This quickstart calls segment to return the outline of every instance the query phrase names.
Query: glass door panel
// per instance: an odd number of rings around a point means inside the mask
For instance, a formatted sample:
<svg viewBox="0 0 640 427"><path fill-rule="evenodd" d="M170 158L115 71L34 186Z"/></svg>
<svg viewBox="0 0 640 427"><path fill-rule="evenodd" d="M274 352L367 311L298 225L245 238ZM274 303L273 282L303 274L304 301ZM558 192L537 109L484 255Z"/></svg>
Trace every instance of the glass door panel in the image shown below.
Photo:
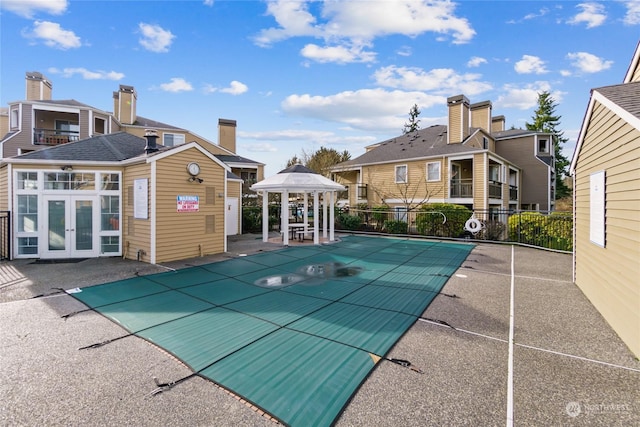
<svg viewBox="0 0 640 427"><path fill-rule="evenodd" d="M67 239L66 235L67 231L67 221L66 210L67 204L65 200L48 200L48 250L59 252L67 250Z"/></svg>
<svg viewBox="0 0 640 427"><path fill-rule="evenodd" d="M79 251L86 250L93 250L93 203L89 200L76 200L74 208L75 208L75 250Z"/></svg>

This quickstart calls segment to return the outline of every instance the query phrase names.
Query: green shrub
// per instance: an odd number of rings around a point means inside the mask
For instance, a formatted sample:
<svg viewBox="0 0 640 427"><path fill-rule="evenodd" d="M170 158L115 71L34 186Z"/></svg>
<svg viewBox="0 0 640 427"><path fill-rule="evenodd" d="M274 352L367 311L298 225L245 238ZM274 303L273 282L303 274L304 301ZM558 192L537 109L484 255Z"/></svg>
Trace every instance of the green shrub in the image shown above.
<svg viewBox="0 0 640 427"><path fill-rule="evenodd" d="M388 220L383 223L383 231L392 234L407 234L408 229L408 225L406 222L397 220Z"/></svg>
<svg viewBox="0 0 640 427"><path fill-rule="evenodd" d="M338 224L341 229L350 230L358 230L362 224L362 220L359 216L355 215L351 215L344 213L337 215L337 220Z"/></svg>
<svg viewBox="0 0 640 427"><path fill-rule="evenodd" d="M431 236L446 237L461 237L464 233L464 226L466 222L472 215L472 211L465 206L446 203L432 203L421 206L416 215L416 227L419 234ZM445 218L438 213L442 213L447 218L443 225Z"/></svg>
<svg viewBox="0 0 640 427"><path fill-rule="evenodd" d="M564 250L568 251L572 250L573 236L573 221L570 214L562 213L554 213L550 215L545 215L538 212L524 212L510 216L508 221L509 229L509 240L550 249Z"/></svg>

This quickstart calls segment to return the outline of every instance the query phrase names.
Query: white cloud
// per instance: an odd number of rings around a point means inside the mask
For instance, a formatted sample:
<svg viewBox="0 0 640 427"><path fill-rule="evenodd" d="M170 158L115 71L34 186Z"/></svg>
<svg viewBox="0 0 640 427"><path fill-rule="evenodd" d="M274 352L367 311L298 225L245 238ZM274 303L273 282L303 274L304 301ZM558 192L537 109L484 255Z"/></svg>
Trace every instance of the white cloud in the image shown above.
<svg viewBox="0 0 640 427"><path fill-rule="evenodd" d="M56 49L65 50L73 48L79 48L82 44L80 38L72 31L64 29L57 23L46 21L35 21L33 24L33 30L29 32L23 32L23 37L41 40L45 45Z"/></svg>
<svg viewBox="0 0 640 427"><path fill-rule="evenodd" d="M530 55L523 55L522 59L515 64L514 68L517 73L522 74L543 74L548 72L545 67L545 61L541 60L539 57Z"/></svg>
<svg viewBox="0 0 640 427"><path fill-rule="evenodd" d="M153 52L161 53L168 52L171 44L173 40L176 36L169 31L164 29L158 25L155 25L143 23L139 23L139 29L142 34L142 38L139 39L139 43L146 49Z"/></svg>
<svg viewBox="0 0 640 427"><path fill-rule="evenodd" d="M443 0L430 1L422 0L370 1L363 7L363 2L345 1L326 1L317 6L320 10L317 18L310 10L309 5L314 2L279 0L268 2L267 15L273 16L279 26L262 30L253 39L258 46L266 47L283 40L294 37L313 37L323 39L327 46L321 47L311 44L301 51L308 58L325 62L333 61L340 62L368 62L376 55L372 52L360 52L358 46L369 46L375 38L397 34L413 37L429 32L437 33L439 40L450 40L456 44L469 42L476 34L467 19L455 16L455 3Z"/></svg>
<svg viewBox="0 0 640 427"><path fill-rule="evenodd" d="M485 64L489 62L484 58L475 56L474 55L467 63L467 67L474 68L474 67L478 67L482 64Z"/></svg>
<svg viewBox="0 0 640 427"><path fill-rule="evenodd" d="M171 78L171 82L167 83L160 84L160 89L167 92L171 92L175 93L189 91L193 90L192 85L183 78Z"/></svg>
<svg viewBox="0 0 640 427"><path fill-rule="evenodd" d="M206 94L217 92L227 93L234 95L239 95L248 92L248 86L238 81L234 81L230 82L229 86L225 88L219 88L214 86L210 84L206 84L203 89L203 92Z"/></svg>
<svg viewBox="0 0 640 427"><path fill-rule="evenodd" d="M582 9L582 11L566 22L570 24L577 25L582 23L586 23L587 28L594 28L603 24L607 17L605 10L604 5L592 2L582 3L577 5L576 8Z"/></svg>
<svg viewBox="0 0 640 427"><path fill-rule="evenodd" d="M373 76L376 83L381 86L395 88L410 90L432 91L436 93L448 96L454 93L464 93L471 96L490 90L493 87L488 83L479 80L481 75L472 73L460 74L454 70L446 68L427 71L416 67L404 67L388 66L376 70Z"/></svg>
<svg viewBox="0 0 640 427"><path fill-rule="evenodd" d="M585 52L576 52L567 54L567 58L572 61L572 66L584 73L594 73L609 69L614 62L610 60L605 60L592 54Z"/></svg>
<svg viewBox="0 0 640 427"><path fill-rule="evenodd" d="M239 95L244 93L248 91L248 86L238 81L233 81L231 82L229 87L220 89L220 92L226 93L234 95Z"/></svg>
<svg viewBox="0 0 640 427"><path fill-rule="evenodd" d="M565 93L558 91L552 91L549 82L543 81L538 81L526 85L523 87L508 84L503 87L504 94L499 96L494 106L498 108L513 108L522 110L533 109L538 105L538 94L546 91L551 93L552 97L556 103L560 103Z"/></svg>
<svg viewBox="0 0 640 427"><path fill-rule="evenodd" d="M346 124L353 128L378 131L382 129L395 130L399 132L406 118L407 113L413 104L417 104L421 109L446 103L446 97L430 95L417 91L403 91L399 90L389 91L382 89L364 89L355 91L347 91L328 96L313 96L308 94L288 96L281 104L283 111L287 114Z"/></svg>
<svg viewBox="0 0 640 427"><path fill-rule="evenodd" d="M302 56L321 63L333 62L338 63L369 62L375 61L376 53L369 51L364 51L362 46L351 47L343 46L330 46L322 47L315 44L307 44L301 51Z"/></svg>
<svg viewBox="0 0 640 427"><path fill-rule="evenodd" d="M112 71L108 71L110 72L99 70L95 71L91 71L81 67L79 68L65 68L61 70L56 68L48 68L49 73L62 75L62 77L69 78L75 75L80 75L83 79L88 80L110 80L117 81L122 79L126 76L122 73Z"/></svg>
<svg viewBox="0 0 640 427"><path fill-rule="evenodd" d="M527 20L538 18L546 15L549 13L549 9L547 8L542 8L537 12L539 13L531 13L527 15L522 19Z"/></svg>
<svg viewBox="0 0 640 427"><path fill-rule="evenodd" d="M640 2L636 0L632 1L628 1L624 3L627 9L623 22L627 25L636 25L640 24Z"/></svg>
<svg viewBox="0 0 640 427"><path fill-rule="evenodd" d="M213 6L214 2L214 0L204 0L203 3L204 5L209 6Z"/></svg>
<svg viewBox="0 0 640 427"><path fill-rule="evenodd" d="M278 150L276 147L269 143L260 143L258 144L248 144L244 147L247 151L252 152L277 152Z"/></svg>
<svg viewBox="0 0 640 427"><path fill-rule="evenodd" d="M31 19L39 12L55 15L59 15L65 12L68 6L67 0L2 0L0 3L0 8L7 10L25 18Z"/></svg>

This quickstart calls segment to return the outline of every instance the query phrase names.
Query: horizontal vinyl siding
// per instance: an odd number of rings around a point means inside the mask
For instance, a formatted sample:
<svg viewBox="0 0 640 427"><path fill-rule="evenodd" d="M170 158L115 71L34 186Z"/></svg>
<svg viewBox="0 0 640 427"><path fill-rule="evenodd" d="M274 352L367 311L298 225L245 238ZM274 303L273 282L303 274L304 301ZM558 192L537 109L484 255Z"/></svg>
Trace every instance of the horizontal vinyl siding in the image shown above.
<svg viewBox="0 0 640 427"><path fill-rule="evenodd" d="M9 210L8 193L9 195L8 186L8 177L9 169L6 165L0 168L0 210Z"/></svg>
<svg viewBox="0 0 640 427"><path fill-rule="evenodd" d="M487 156L484 154L475 154L473 160L473 209L484 209L488 208L487 203L487 194L486 196L488 173Z"/></svg>
<svg viewBox="0 0 640 427"><path fill-rule="evenodd" d="M576 220L576 240L575 244L576 262L576 283L636 355L640 355L640 334L638 330L640 323L640 262L640 170L640 133L601 105L596 102L576 165ZM605 213L606 231L606 247L602 248L590 242L590 174L604 170L606 174L606 209Z"/></svg>
<svg viewBox="0 0 640 427"><path fill-rule="evenodd" d="M150 214L151 200L148 201L149 211L149 219L133 219L134 211L133 200L130 199L129 188L133 187L135 179L145 178L149 180L148 190L150 199L151 193L150 164L133 165L126 168L123 174L122 199L123 210L122 221L123 225L122 230L122 245L123 255L129 259L137 259L137 255L139 250L146 252L140 259L149 263L151 250L150 246L151 234L151 218ZM134 235L129 234L130 229L134 229Z"/></svg>
<svg viewBox="0 0 640 427"><path fill-rule="evenodd" d="M200 254L213 254L223 252L225 235L224 199L216 197L218 193L224 192L224 179L227 171L194 148L160 159L156 164L156 263L200 256ZM177 213L177 198L179 196L199 196L199 212ZM186 170L186 165L194 160L201 165L201 172L198 177L204 180L203 184L188 182L189 175ZM215 215L215 233L206 233L206 215ZM206 204L206 188L214 186L216 195L212 204Z"/></svg>
<svg viewBox="0 0 640 427"><path fill-rule="evenodd" d="M363 182L367 184L367 189L369 200L372 205L377 205L382 204L381 198L408 201L415 204L426 203L433 199L440 199L444 197L446 188L445 183L445 165L440 158L431 160L411 161L401 163L380 165L369 167L363 169ZM440 162L441 176L441 181L429 182L428 193L427 190L427 170L426 172L427 163ZM408 183L395 183L395 177L396 166L406 165L407 169ZM401 205L402 203L394 202L393 205Z"/></svg>

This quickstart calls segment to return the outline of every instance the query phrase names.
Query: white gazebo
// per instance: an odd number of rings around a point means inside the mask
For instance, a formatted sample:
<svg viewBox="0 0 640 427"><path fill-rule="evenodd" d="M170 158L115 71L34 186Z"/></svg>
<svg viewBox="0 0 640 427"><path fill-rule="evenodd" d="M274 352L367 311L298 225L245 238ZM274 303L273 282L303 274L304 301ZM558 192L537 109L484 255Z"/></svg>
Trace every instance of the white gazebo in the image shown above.
<svg viewBox="0 0 640 427"><path fill-rule="evenodd" d="M335 218L334 209L337 191L345 191L345 187L299 164L297 164L283 170L278 173L251 186L251 189L262 195L263 201L263 210L262 214L263 222L263 242L268 241L268 220L269 216L268 209L268 193L281 193L281 231L283 235L283 243L286 247L289 242L289 194L304 194L303 221L300 232L304 236L309 233L307 221L308 203L308 195L313 194L313 238L314 244L319 244L319 195L323 192L323 238L327 240L327 212L328 206L327 201L329 201L329 241L334 241Z"/></svg>

